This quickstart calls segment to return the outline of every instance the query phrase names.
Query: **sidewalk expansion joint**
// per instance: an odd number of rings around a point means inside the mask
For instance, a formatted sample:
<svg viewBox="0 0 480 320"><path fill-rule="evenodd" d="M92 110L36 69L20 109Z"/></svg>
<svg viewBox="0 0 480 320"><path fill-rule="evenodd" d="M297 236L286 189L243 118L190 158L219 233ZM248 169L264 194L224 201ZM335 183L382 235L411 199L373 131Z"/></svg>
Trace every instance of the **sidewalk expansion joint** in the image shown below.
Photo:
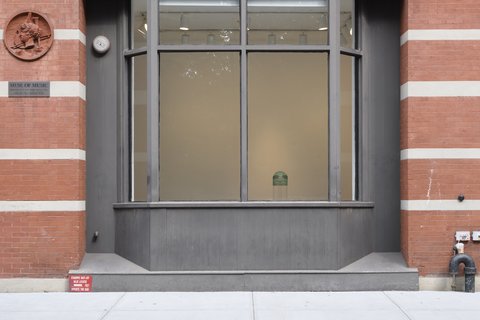
<svg viewBox="0 0 480 320"><path fill-rule="evenodd" d="M404 314L407 319L412 320L413 320L397 303L385 292L383 291L382 293L386 296L388 300L389 300Z"/></svg>
<svg viewBox="0 0 480 320"><path fill-rule="evenodd" d="M100 320L101 320L105 319L107 315L111 312L120 301L127 293L128 292L124 292L111 307L107 310L106 311L106 312L102 317Z"/></svg>

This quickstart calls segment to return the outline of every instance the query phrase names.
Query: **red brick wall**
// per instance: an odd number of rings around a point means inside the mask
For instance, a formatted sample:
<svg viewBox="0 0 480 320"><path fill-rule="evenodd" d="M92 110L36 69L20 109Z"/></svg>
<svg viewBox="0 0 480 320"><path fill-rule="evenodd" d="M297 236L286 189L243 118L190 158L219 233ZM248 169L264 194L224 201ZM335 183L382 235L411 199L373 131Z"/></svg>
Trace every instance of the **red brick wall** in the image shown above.
<svg viewBox="0 0 480 320"><path fill-rule="evenodd" d="M0 277L64 277L70 269L78 267L85 252L85 211L63 211L47 212L35 210L26 212L8 212L0 206ZM66 149L85 150L85 112L86 104L81 96L67 97L37 98L0 98L0 118L2 122L0 129L0 150L9 149L29 150L34 149ZM81 159L9 159L0 160L0 202L57 201L85 201L85 161ZM2 42L0 46L0 81L72 81L86 84L86 47L79 39L63 40L57 39L48 53L40 59L32 62L25 62L17 59L8 52ZM62 0L40 1L0 0L0 29L4 29L7 21L11 16L19 11L33 10L46 14L55 29L72 29L86 33L83 0Z"/></svg>
<svg viewBox="0 0 480 320"><path fill-rule="evenodd" d="M0 213L0 273L2 278L19 277L29 277L33 278L44 277L63 277L68 270L78 265L82 258L85 250L85 212L58 213L54 212L33 213Z"/></svg>
<svg viewBox="0 0 480 320"><path fill-rule="evenodd" d="M0 132L0 148L36 148L40 149L61 148L85 149L85 102L79 98L51 98L47 99L41 98L34 99L14 98L0 98L0 111L3 123Z"/></svg>
<svg viewBox="0 0 480 320"><path fill-rule="evenodd" d="M402 33L408 29L480 29L480 2L476 0L404 0L405 4L403 12Z"/></svg>
<svg viewBox="0 0 480 320"><path fill-rule="evenodd" d="M85 47L81 42L72 40L58 40L53 45L48 53L42 58L34 62L27 62L12 58L2 43L0 53L0 74L3 79L11 77L35 81L33 80L43 81L47 79L51 81L80 81L85 84L86 76L86 70L81 66L84 66L85 54ZM5 22L0 22L0 25L3 29Z"/></svg>
<svg viewBox="0 0 480 320"><path fill-rule="evenodd" d="M401 149L416 148L475 148L480 146L480 107L480 97L437 97L431 98L410 98L401 102Z"/></svg>
<svg viewBox="0 0 480 320"><path fill-rule="evenodd" d="M47 1L37 0L2 0L0 3L0 26L4 27L5 21L18 11L31 10L46 14L56 29L79 29L85 32L85 22L83 0L51 0Z"/></svg>
<svg viewBox="0 0 480 320"><path fill-rule="evenodd" d="M401 150L422 149L480 148L480 97L442 97L441 93L435 97L406 97L401 104ZM480 210L458 210L446 209L442 211L433 210L417 211L404 209L401 213L401 249L409 266L419 268L420 275L448 275L448 263L451 257L455 231L464 230L480 230ZM401 50L401 83L425 81L431 82L444 81L480 81L480 69L479 40L424 40L409 41L403 44ZM405 201L417 200L432 201L444 200L455 201L459 194L464 194L467 200L480 200L480 159L454 159L403 159L401 165L401 199ZM402 35L407 31L449 29L453 30L472 29L480 29L480 0L441 1L437 0L404 0L402 11ZM465 252L471 255L480 266L480 243L467 242Z"/></svg>
<svg viewBox="0 0 480 320"><path fill-rule="evenodd" d="M33 201L38 200L85 200L85 161L73 160L0 160L0 192L2 200L29 200Z"/></svg>
<svg viewBox="0 0 480 320"><path fill-rule="evenodd" d="M458 159L454 160L450 159L433 159L429 160L421 159L402 161L401 166L401 175L406 177L401 186L401 199L407 200L421 200L425 199L434 200L447 200L456 199L459 194L463 194L468 195L469 199L480 199L480 161L473 159Z"/></svg>
<svg viewBox="0 0 480 320"><path fill-rule="evenodd" d="M480 227L480 215L474 212L452 211L447 212L437 211L404 211L402 214L402 225L404 237L402 244L403 253L409 266L417 267L421 275L447 275L449 262L452 256L453 238L455 231L460 230L471 230L473 226ZM470 241L465 244L465 252L473 257L477 265L480 261L480 243Z"/></svg>
<svg viewBox="0 0 480 320"><path fill-rule="evenodd" d="M480 72L480 55L477 54L480 47L480 41L455 41L452 45L452 41L411 41L402 46L401 51L402 56L401 63L402 70L404 70L401 75L401 82L412 81L460 81L477 80Z"/></svg>

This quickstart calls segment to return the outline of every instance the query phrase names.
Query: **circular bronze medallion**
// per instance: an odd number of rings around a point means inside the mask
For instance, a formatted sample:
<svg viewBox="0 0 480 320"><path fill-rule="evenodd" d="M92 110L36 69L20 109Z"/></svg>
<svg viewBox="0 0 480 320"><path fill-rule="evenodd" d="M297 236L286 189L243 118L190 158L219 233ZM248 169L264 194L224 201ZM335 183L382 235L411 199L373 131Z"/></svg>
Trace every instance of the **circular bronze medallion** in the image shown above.
<svg viewBox="0 0 480 320"><path fill-rule="evenodd" d="M4 30L4 44L10 53L19 59L29 61L38 59L47 53L53 43L53 28L47 17L35 11L23 11L16 14L8 21Z"/></svg>

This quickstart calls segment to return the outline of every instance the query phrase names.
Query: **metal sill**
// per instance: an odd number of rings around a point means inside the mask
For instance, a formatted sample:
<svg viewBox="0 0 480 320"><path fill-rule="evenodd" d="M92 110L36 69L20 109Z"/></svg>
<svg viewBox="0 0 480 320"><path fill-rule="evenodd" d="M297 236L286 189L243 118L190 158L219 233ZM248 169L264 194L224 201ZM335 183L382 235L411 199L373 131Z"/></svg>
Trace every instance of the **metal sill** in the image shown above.
<svg viewBox="0 0 480 320"><path fill-rule="evenodd" d="M117 203L112 204L114 209L135 209L146 208L150 209L173 208L374 208L374 202L345 201L339 202L332 202L302 201L282 202L262 201L240 202L211 201L191 202L185 202L139 202Z"/></svg>

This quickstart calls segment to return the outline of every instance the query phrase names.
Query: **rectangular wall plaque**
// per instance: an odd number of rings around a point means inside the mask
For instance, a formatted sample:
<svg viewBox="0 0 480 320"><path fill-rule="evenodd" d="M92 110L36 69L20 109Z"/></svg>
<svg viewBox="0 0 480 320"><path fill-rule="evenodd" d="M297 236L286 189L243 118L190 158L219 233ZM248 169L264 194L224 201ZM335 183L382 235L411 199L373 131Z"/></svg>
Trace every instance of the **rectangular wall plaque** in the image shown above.
<svg viewBox="0 0 480 320"><path fill-rule="evenodd" d="M8 82L8 96L11 97L50 97L50 82L46 81L35 81L23 82L17 81L15 82Z"/></svg>

